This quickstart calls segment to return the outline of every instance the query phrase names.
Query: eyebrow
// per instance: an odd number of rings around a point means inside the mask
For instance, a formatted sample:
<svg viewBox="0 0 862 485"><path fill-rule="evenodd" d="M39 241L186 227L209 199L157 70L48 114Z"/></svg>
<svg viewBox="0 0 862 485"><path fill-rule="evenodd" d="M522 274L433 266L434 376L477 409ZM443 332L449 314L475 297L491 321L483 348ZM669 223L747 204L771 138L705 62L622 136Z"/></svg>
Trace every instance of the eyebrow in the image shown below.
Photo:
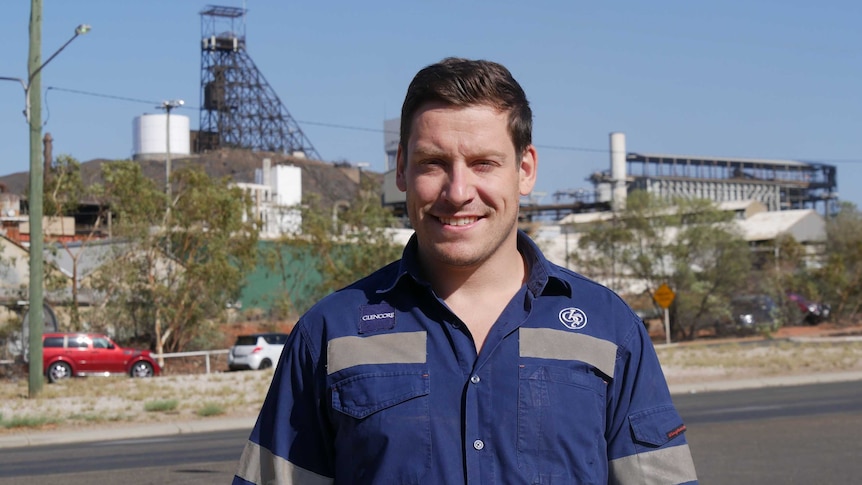
<svg viewBox="0 0 862 485"><path fill-rule="evenodd" d="M424 145L426 146L416 145L411 153L409 154L414 155L418 154L424 156L447 158L447 151L438 147L435 145ZM471 154L471 158L494 158L505 159L509 157L505 152L494 150L489 150L485 151L482 151L477 154Z"/></svg>

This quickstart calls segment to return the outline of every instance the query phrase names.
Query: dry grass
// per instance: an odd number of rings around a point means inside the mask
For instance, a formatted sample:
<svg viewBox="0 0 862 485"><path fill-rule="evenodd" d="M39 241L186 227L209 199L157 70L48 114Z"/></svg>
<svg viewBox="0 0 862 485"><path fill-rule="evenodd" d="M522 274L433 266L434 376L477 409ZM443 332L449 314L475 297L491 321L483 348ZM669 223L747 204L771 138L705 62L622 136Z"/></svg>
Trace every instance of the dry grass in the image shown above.
<svg viewBox="0 0 862 485"><path fill-rule="evenodd" d="M174 376L165 376L149 379L133 379L125 377L99 377L75 378L55 384L46 384L37 398L27 399L28 383L26 379L0 380L0 433L24 427L33 428L66 427L108 423L128 423L172 421L230 415L243 416L256 414L261 404L272 377L272 370Z"/></svg>
<svg viewBox="0 0 862 485"><path fill-rule="evenodd" d="M839 372L857 370L862 370L862 341L796 343L789 341L764 342L753 343L735 343L718 345L694 344L659 348L657 352L669 382L689 382L695 379L721 379L741 376L754 377Z"/></svg>
<svg viewBox="0 0 862 485"><path fill-rule="evenodd" d="M22 429L50 429L208 419L215 416L252 417L257 414L273 375L271 370L184 375L165 375L150 379L133 379L126 377L101 377L76 378L56 384L46 384L37 399L27 399L28 383L26 377L0 379L0 433L14 433ZM675 345L656 349L669 384L757 377L862 370L862 342L820 343L801 343L762 340L754 343L694 344Z"/></svg>

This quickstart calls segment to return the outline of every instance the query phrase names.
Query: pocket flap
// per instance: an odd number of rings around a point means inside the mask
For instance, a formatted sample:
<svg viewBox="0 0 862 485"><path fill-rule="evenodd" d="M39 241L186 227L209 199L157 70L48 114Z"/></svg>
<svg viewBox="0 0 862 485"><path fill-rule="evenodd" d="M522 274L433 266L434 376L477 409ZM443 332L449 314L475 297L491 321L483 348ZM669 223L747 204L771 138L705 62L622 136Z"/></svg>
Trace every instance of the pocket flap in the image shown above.
<svg viewBox="0 0 862 485"><path fill-rule="evenodd" d="M657 446L661 446L675 438L683 434L686 428L681 417L673 406L664 406L635 413L629 416L630 423L633 435L636 441L646 445Z"/></svg>
<svg viewBox="0 0 862 485"><path fill-rule="evenodd" d="M385 373L363 374L347 378L332 385L332 409L356 418L364 418L376 412L420 396L430 394L430 379L427 372L399 372L397 373Z"/></svg>

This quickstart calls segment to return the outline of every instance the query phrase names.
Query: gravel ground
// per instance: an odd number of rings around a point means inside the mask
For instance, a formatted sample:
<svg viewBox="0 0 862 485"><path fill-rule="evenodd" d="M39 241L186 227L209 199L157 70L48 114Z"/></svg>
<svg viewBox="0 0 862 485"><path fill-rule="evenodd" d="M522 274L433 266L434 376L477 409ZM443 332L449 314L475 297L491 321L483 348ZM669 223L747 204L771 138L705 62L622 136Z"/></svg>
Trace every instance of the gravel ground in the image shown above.
<svg viewBox="0 0 862 485"><path fill-rule="evenodd" d="M13 433L22 428L39 429L60 429L97 426L169 422L226 417L253 416L257 414L273 374L272 369L260 371L230 372L190 375L169 375L148 379L133 379L126 377L99 377L77 378L54 384L45 384L37 399L28 399L28 382L26 378L0 380L0 434Z"/></svg>
<svg viewBox="0 0 862 485"><path fill-rule="evenodd" d="M170 373L153 379L132 379L124 377L78 378L55 384L46 384L37 399L28 399L28 382L26 376L0 378L0 435L29 430L70 430L104 426L205 420L220 417L252 417L256 416L272 377L272 370L181 375L174 375L177 369ZM839 331L829 333L823 329L792 328L772 339L759 337L718 343L700 342L656 346L669 385L790 376L802 374L823 374L856 371L862 371L862 337L830 338ZM844 328L839 334L862 335L862 328L849 332ZM800 342L794 339L808 336Z"/></svg>

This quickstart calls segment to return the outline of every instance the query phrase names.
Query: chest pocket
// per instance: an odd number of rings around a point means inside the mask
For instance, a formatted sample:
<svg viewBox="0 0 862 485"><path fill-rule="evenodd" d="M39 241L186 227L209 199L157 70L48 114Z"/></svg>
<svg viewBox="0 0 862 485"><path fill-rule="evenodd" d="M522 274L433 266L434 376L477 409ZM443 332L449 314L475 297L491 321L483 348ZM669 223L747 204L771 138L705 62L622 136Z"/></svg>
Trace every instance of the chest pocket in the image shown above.
<svg viewBox="0 0 862 485"><path fill-rule="evenodd" d="M334 426L336 463L341 470L353 470L355 474L350 477L340 477L351 483L418 483L431 467L431 440L429 398L430 388L430 376L426 370L364 373L347 376L331 384L330 391L331 418Z"/></svg>
<svg viewBox="0 0 862 485"><path fill-rule="evenodd" d="M519 466L530 483L594 483L600 474L600 465L605 459L606 451L602 444L604 440L605 415L604 411L607 386L604 380L591 372L586 364L575 362L560 362L556 365L521 363L519 370L518 438L518 454Z"/></svg>

